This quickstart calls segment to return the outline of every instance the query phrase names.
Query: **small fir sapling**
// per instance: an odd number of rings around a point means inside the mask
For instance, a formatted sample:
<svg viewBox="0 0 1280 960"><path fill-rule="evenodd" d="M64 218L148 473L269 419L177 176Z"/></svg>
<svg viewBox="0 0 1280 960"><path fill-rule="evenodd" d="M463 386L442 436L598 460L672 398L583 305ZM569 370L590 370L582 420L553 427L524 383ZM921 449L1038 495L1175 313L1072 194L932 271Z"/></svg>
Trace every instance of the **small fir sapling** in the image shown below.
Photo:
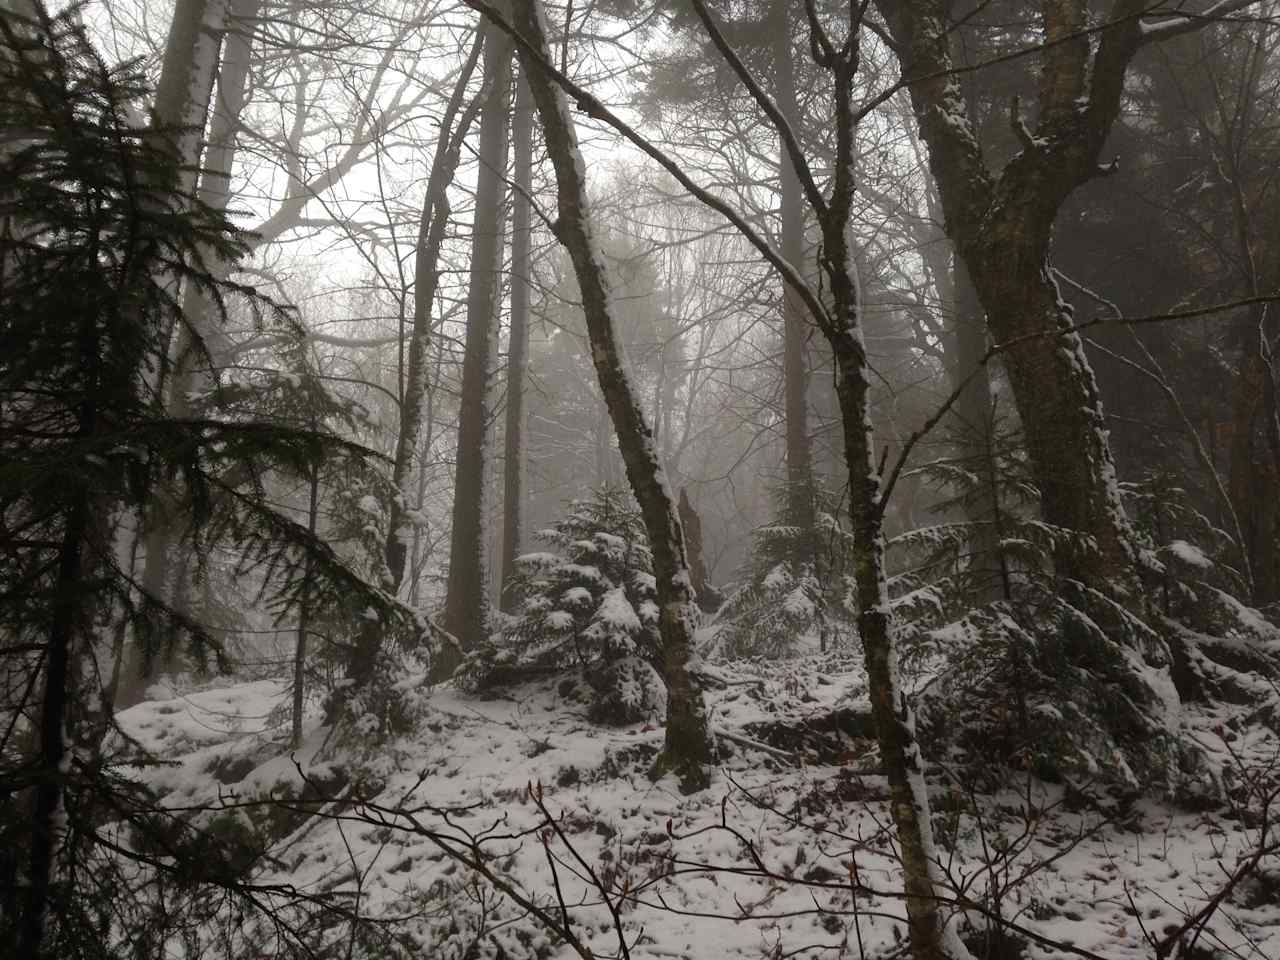
<svg viewBox="0 0 1280 960"><path fill-rule="evenodd" d="M1180 478L1165 470L1147 471L1136 481L1121 484L1121 493L1134 526L1147 542L1149 549L1144 558L1150 583L1158 589L1158 606L1165 615L1191 614L1202 600L1190 584L1195 581L1238 596L1248 595L1247 579L1238 568L1239 547L1231 535L1214 523L1195 503L1197 497L1183 485Z"/></svg>
<svg viewBox="0 0 1280 960"><path fill-rule="evenodd" d="M715 653L730 657L768 656L775 657L797 654L797 639L817 634L819 647L826 649L841 638L852 638L855 608L852 568L854 549L852 533L840 521L839 496L824 491L819 495L813 531L794 523L786 512L790 499L783 484L775 493L775 500L783 506L778 519L753 531L751 554L742 572L744 581L729 597L718 616L719 629L715 639Z"/></svg>
<svg viewBox="0 0 1280 960"><path fill-rule="evenodd" d="M622 725L653 718L663 700L662 684L652 665L659 653L658 612L651 557L640 515L628 490L605 485L585 499L571 502L564 518L534 536L551 549L517 558L518 576L512 587L519 600L518 612L502 625L492 643L476 653L464 669L464 680L474 688L482 689L534 674L577 670L590 689L590 717L599 722ZM569 681L562 689L576 692L576 685Z"/></svg>
<svg viewBox="0 0 1280 960"><path fill-rule="evenodd" d="M1043 576L1052 568L1053 551L1066 533L1038 520L1039 493L1034 484L1018 427L1000 413L994 397L985 424L953 424L944 439L954 453L928 461L904 473L904 477L918 477L935 489L938 498L930 510L941 522L907 530L889 540L893 592L897 597L927 585L934 590L949 616L957 616L974 604L998 599L1013 600L1024 582Z"/></svg>

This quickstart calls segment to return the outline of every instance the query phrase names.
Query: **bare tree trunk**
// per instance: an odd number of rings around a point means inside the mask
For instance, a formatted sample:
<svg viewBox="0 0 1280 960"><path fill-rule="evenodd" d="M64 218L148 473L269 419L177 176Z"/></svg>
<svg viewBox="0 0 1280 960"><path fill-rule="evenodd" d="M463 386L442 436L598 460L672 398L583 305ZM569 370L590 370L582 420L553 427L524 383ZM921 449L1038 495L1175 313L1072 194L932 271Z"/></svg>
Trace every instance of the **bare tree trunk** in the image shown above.
<svg viewBox="0 0 1280 960"><path fill-rule="evenodd" d="M502 264L511 82L512 43L499 29L485 24L485 99L481 115L479 154L467 313L467 329L461 390L450 555L444 627L459 646L446 642L432 667L432 680L449 678L460 663L464 652L484 639L489 623L485 555L489 541L486 531L485 498L488 388Z"/></svg>
<svg viewBox="0 0 1280 960"><path fill-rule="evenodd" d="M309 590L311 559L308 554L304 570L304 580L299 606L299 619L296 636L293 681L292 702L291 746L295 751L301 747L303 713L305 698L305 671L311 610ZM316 533L318 517L319 470L317 465L312 470L308 482L309 499L307 531L312 535Z"/></svg>
<svg viewBox="0 0 1280 960"><path fill-rule="evenodd" d="M859 53L852 37L837 47L815 15L811 14L814 58L833 75L837 149L830 200L822 195L789 126L729 46L701 0L693 6L720 51L732 65L783 137L823 231L824 251L820 265L829 284L832 308L728 205L692 181L676 164L562 74L555 77L592 116L603 118L656 159L703 202L722 213L784 274L834 348L855 530L863 547L855 566L862 613L860 620L879 743L891 790L891 804L904 867L912 951L917 960L954 960L970 956L945 919L939 905L940 870L933 851L929 807L911 711L899 684L884 563L883 510L867 408L869 368L860 324L857 282L848 233L853 197L854 114L852 98ZM519 56L547 73L536 73L535 94L560 186L557 228L577 267L599 378L611 405L632 483L653 543L665 646L668 660L669 699L692 691L687 669L691 598L681 532L637 402L620 368L612 334L604 265L591 240L585 205L584 172L565 98L552 83L541 9L534 2L518 7L515 29L523 36ZM700 697L696 699L699 741L710 758ZM667 731L667 750L673 749L672 710Z"/></svg>
<svg viewBox="0 0 1280 960"><path fill-rule="evenodd" d="M415 503L416 509L421 511L425 505L428 476L429 452L435 436L436 414L435 400L438 394L443 374L443 343L438 339L433 362L431 366L431 378L424 401L424 418L419 441L419 455L418 476ZM409 605L415 608L419 603L422 577L426 563L431 551L431 543L426 540L426 532L422 526L415 525L413 529L413 540L410 572L411 580L408 598Z"/></svg>
<svg viewBox="0 0 1280 960"><path fill-rule="evenodd" d="M787 482L785 522L807 532L800 538L805 547L797 560L811 564L817 576L817 537L814 531L816 510L811 448L808 425L808 378L806 343L809 320L803 304L794 290L783 284L783 316L784 338L783 379ZM804 212L805 205L799 177L786 151L780 144L780 253L802 276L805 272ZM798 129L800 113L797 97L787 0L775 0L773 14L775 22L774 49L776 94L779 111L793 130Z"/></svg>
<svg viewBox="0 0 1280 960"><path fill-rule="evenodd" d="M686 489L681 488L678 504L678 511L681 524L685 534L688 560L694 594L701 609L710 613L723 602L723 596L709 584L705 564L701 522L698 514L688 498Z"/></svg>
<svg viewBox="0 0 1280 960"><path fill-rule="evenodd" d="M593 234L587 199L584 166L567 100L538 61L550 62L543 11L537 0L520 0L515 5L513 23L537 54L521 49L519 56L540 116L557 181L559 214L555 232L573 261L582 296L593 361L618 439L629 482L639 505L652 551L660 618L661 651L656 665L667 686L667 716L664 751L655 770L675 773L687 793L707 787L713 752L702 695L691 678L692 638L697 614L677 509L654 448L653 435L621 362L605 262Z"/></svg>
<svg viewBox="0 0 1280 960"><path fill-rule="evenodd" d="M1048 261L1048 237L1039 243L1021 237L1023 221L1014 221L967 254L967 261L995 339L1002 344L1017 341L1019 345L1005 353L1004 362L1023 424L1025 441L1041 497L1041 511L1050 524L1091 537L1092 548L1071 537L1054 554L1059 574L1133 602L1140 603L1131 533L1120 500L1100 396L1079 336L1070 330L1074 319L1052 278Z"/></svg>
<svg viewBox="0 0 1280 960"><path fill-rule="evenodd" d="M531 259L531 211L529 198L532 187L532 99L523 72L518 84L513 123L514 163L515 167L512 226L511 307L507 372L507 392L504 441L504 478L503 535L500 596L501 610L515 612L516 600L508 586L514 582L522 529L524 446L524 381L527 358Z"/></svg>
<svg viewBox="0 0 1280 960"><path fill-rule="evenodd" d="M1245 543L1240 546L1246 555L1253 604L1263 606L1280 600L1280 508L1275 490L1280 476L1280 434L1276 402L1276 370L1271 350L1280 337L1280 325L1271 304L1261 304L1250 309L1248 318L1239 326L1238 341L1242 354L1239 375L1234 385L1229 456L1229 486L1237 515L1245 518ZM1214 157L1230 195L1237 257L1249 297L1261 297L1265 287L1255 253L1255 214L1245 194L1246 171L1241 169L1237 151L1218 146ZM1252 105L1258 98L1266 55L1262 32L1253 36L1246 58L1245 85L1238 102ZM1227 138L1246 136L1243 119L1220 106L1219 113L1229 117ZM1221 145L1220 135L1204 137L1210 144ZM1259 431L1263 434L1265 447L1257 441Z"/></svg>
<svg viewBox="0 0 1280 960"><path fill-rule="evenodd" d="M200 155L218 64L229 0L177 0L165 47L165 52L153 106L154 117L158 128L167 141L167 147L181 166L180 192L187 197L193 196L196 185Z"/></svg>
<svg viewBox="0 0 1280 960"><path fill-rule="evenodd" d="M396 494L390 513L385 554L389 591L395 593L401 586L405 572L409 532L406 505L414 457L419 448L428 395L430 320L439 283L439 258L451 212L448 195L460 158L461 146L480 107L480 97L463 109L463 99L480 55L483 40L479 34L454 88L442 119L423 204L415 260L414 312L400 421L394 457L393 478ZM371 661L377 654L376 648L362 651L361 660Z"/></svg>
<svg viewBox="0 0 1280 960"><path fill-rule="evenodd" d="M236 154L236 135L245 101L251 62L251 31L262 7L262 0L230 0L222 64L218 72L208 144L200 177L199 198L204 204L225 213L230 202L230 182ZM178 342L174 350L176 362L169 394L169 410L174 417L189 416L191 392L197 381L197 368L206 365L216 368L225 361L226 349L222 331L209 323L212 305L205 291L192 285L184 294L183 305L186 322L178 330ZM231 263L210 263L210 276L220 281L230 275ZM198 346L192 333L198 333L203 342Z"/></svg>
<svg viewBox="0 0 1280 960"><path fill-rule="evenodd" d="M821 265L830 289L833 310L822 327L832 346L836 365L836 391L841 413L849 487L850 512L857 551L853 567L859 608L858 625L867 668L873 718L890 795L890 803L902 862L910 941L914 960L952 960L969 956L943 915L937 900L942 878L933 843L929 801L913 712L899 679L896 648L884 559L884 502L881 496L869 402L870 372L863 331L854 253L849 237L854 189L855 124L851 90L858 62L856 47L844 46L839 53L832 49L826 62L834 80L836 123L836 166L827 211L819 217L823 239Z"/></svg>

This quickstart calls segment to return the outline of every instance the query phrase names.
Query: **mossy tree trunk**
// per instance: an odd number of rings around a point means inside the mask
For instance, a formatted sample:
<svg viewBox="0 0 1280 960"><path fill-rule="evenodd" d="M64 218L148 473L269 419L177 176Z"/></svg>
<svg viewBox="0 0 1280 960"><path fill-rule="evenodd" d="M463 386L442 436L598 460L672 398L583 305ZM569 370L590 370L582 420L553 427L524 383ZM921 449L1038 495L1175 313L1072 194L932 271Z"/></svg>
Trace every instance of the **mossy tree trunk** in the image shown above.
<svg viewBox="0 0 1280 960"><path fill-rule="evenodd" d="M885 569L884 507L875 459L875 441L870 418L870 371L863 332L858 280L850 234L854 193L855 125L852 88L859 61L856 36L837 50L829 43L824 64L833 75L836 130L836 161L830 199L819 215L823 246L819 264L829 287L832 307L820 324L832 347L836 366L836 391L841 413L853 532L857 546L854 572L859 612L858 625L866 663L874 724L890 795L890 803L901 855L912 956L918 960L955 960L968 954L946 921L938 902L941 875L934 851L929 800L924 779L923 762L915 732L913 712L899 681L893 621Z"/></svg>
<svg viewBox="0 0 1280 960"><path fill-rule="evenodd" d="M557 238L569 252L578 279L596 373L618 441L630 485L639 505L652 552L660 617L661 648L655 664L667 687L667 716L664 750L657 769L674 773L687 793L707 787L713 751L702 695L689 672L697 613L677 508L655 448L653 435L621 360L606 265L596 239L588 205L585 170L566 97L541 65L551 61L542 7L536 0L517 0L511 21L532 49L519 48L521 63L542 123L548 154L555 168L559 217L554 226Z"/></svg>
<svg viewBox="0 0 1280 960"><path fill-rule="evenodd" d="M962 960L970 955L946 919L939 902L942 877L934 850L929 803L911 707L899 682L894 627L885 569L884 515L888 490L882 494L870 417L870 368L865 343L856 260L851 233L857 151L854 83L860 63L859 34L862 27L855 14L846 37L833 39L810 7L810 50L816 64L831 75L835 149L829 193L825 197L782 109L768 98L721 33L702 0L692 2L709 35L777 129L821 231L822 246L818 264L827 294L825 298L808 288L797 269L784 273L788 282L832 347L836 368L835 386L841 415L853 531L858 548L854 571L859 610L859 629L865 657L877 739L890 792L890 804L902 862L911 949L915 960Z"/></svg>
<svg viewBox="0 0 1280 960"><path fill-rule="evenodd" d="M1125 69L1143 39L1141 0L1116 0L1094 51L1085 29L1088 19L1084 0L1056 0L1043 6L1042 26L1044 43L1035 132L1027 126L1014 100L1009 119L1022 147L998 175L992 174L960 88L952 78L949 6L944 0L876 1L898 45L904 78L921 77L910 89L922 137L928 146L948 232L971 277L995 342L1011 345L1004 355L1046 521L1083 536L1065 539L1055 558L1059 573L1133 604L1140 602L1132 534L1120 502L1099 394L1069 307L1059 293L1049 261L1052 226L1060 206L1074 189L1099 173L1098 157L1119 109Z"/></svg>

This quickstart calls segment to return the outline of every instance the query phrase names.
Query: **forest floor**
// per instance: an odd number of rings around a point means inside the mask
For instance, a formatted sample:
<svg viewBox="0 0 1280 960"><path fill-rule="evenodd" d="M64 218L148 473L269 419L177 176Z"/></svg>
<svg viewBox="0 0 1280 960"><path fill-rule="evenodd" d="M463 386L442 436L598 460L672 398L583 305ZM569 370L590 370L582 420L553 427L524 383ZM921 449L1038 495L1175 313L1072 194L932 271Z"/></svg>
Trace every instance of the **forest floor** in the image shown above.
<svg viewBox="0 0 1280 960"><path fill-rule="evenodd" d="M707 697L724 756L711 790L683 797L670 780L651 782L647 770L663 739L659 720L620 729L595 726L555 681L534 682L486 700L443 686L426 695L415 734L364 749L336 748L315 712L300 750L288 751L287 684L270 680L204 687L143 703L119 715L122 730L168 763L141 771L173 807L200 808L205 823L236 821L240 834L257 840L250 873L264 903L285 904L299 891L342 904L340 922L297 914L295 931L317 944L349 942L353 958L420 953L436 958L571 956L528 912L447 852L476 856L493 876L570 927L599 956L687 958L887 957L905 954L905 923L882 778L874 774L874 745L860 734L866 683L857 657L813 656L789 662L718 664L725 686ZM1231 805L1188 811L1152 797L1119 802L1016 774L972 790L935 767L930 776L939 854L954 892L1049 941L978 946L975 956L1155 958L1154 942L1204 908L1260 843L1270 842L1268 810ZM1196 942L1196 957L1280 958L1280 858L1269 856L1224 898ZM1279 746L1273 733L1209 712L1188 711L1183 724L1243 792L1254 776L1260 793L1277 779ZM266 957L284 928L249 924L238 934ZM977 909L960 920L966 930L985 926ZM617 922L599 894L603 887L617 907Z"/></svg>

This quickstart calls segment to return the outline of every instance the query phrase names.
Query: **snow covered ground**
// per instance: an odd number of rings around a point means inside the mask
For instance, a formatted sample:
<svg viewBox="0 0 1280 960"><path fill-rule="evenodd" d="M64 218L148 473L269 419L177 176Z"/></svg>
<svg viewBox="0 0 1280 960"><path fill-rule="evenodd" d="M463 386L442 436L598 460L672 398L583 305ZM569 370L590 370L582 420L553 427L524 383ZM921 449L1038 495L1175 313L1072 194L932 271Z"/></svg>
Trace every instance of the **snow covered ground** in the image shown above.
<svg viewBox="0 0 1280 960"><path fill-rule="evenodd" d="M338 748L313 716L301 750L287 750L287 686L274 680L216 687L143 703L120 715L121 728L171 765L140 771L175 807L197 809L197 823L234 816L261 845L250 874L265 902L297 904L297 893L342 907L333 915L304 902L292 934L250 918L235 935L255 955L275 955L268 944L293 935L352 948L351 956L425 955L435 958L572 956L526 909L535 904L601 956L621 955L618 923L629 957L888 957L905 953L905 923L882 780L874 775L874 745L855 734L818 733L788 746L770 722L797 728L841 710L855 718L866 703L857 659L811 657L793 662L721 666L727 686L708 695L724 757L712 789L690 798L646 774L663 736L659 720L618 730L595 727L555 681L537 682L485 701L444 686L431 694L415 735L388 744ZM979 925L985 908L1061 946L1028 942L1026 957L1155 957L1152 942L1202 909L1260 842L1272 842L1261 794L1276 787L1278 745L1269 731L1198 713L1186 721L1230 779L1258 778L1252 806L1189 812L1150 798L1119 805L1016 776L999 792L974 795L936 769L931 777L936 828L954 895L970 907L963 922ZM1280 861L1271 855L1227 896L1198 939L1199 956L1280 957ZM827 744L793 764L795 745ZM459 862L481 864L487 878Z"/></svg>

